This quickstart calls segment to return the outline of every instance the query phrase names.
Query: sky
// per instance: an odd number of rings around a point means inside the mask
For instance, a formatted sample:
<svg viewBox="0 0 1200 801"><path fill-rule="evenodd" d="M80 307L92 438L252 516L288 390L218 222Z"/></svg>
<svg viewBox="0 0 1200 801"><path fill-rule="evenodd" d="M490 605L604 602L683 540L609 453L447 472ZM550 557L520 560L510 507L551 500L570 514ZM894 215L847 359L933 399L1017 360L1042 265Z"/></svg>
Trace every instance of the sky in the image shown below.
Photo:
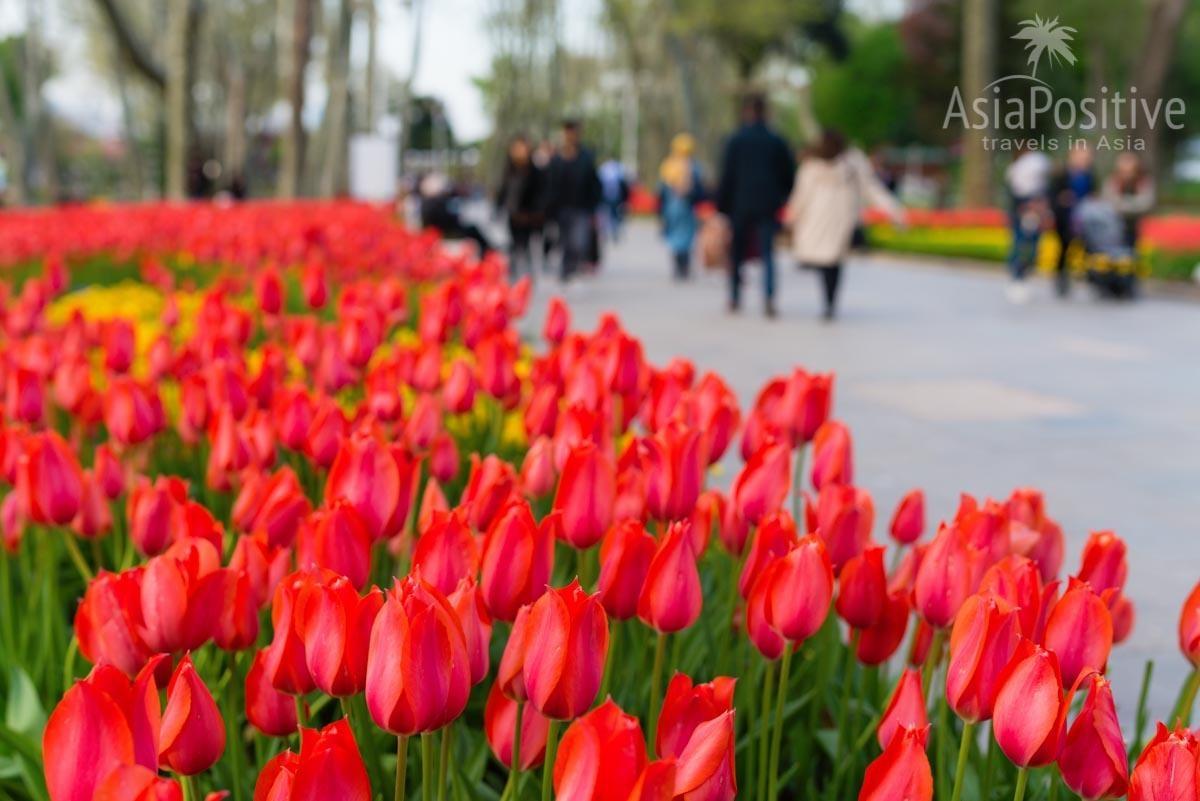
<svg viewBox="0 0 1200 801"><path fill-rule="evenodd" d="M426 0L424 41L416 82L417 92L442 98L457 138L469 141L487 136L491 125L472 79L487 73L492 52L485 25L489 0ZM97 135L115 135L120 129L120 108L112 90L104 80L94 75L83 52L79 23L75 19L79 5L92 0L41 0L47 13L45 37L52 42L58 54L60 72L47 88L48 101L55 111ZM384 0L378 4L381 11L379 56L393 75L402 76L408 71L412 20L396 0ZM587 47L595 47L598 35L594 24L600 0L565 0L566 42ZM877 18L898 15L905 0L848 0L848 6L858 13ZM24 29L23 3L13 0L0 0L0 37Z"/></svg>

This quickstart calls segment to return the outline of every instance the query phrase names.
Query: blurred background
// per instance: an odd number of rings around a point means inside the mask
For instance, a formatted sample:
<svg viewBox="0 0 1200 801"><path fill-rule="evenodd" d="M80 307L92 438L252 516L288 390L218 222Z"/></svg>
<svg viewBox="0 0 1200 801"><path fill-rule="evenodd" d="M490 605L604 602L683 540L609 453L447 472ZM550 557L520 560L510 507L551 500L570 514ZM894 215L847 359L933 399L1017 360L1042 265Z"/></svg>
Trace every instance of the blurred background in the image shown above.
<svg viewBox="0 0 1200 801"><path fill-rule="evenodd" d="M505 140L517 130L539 139L551 136L564 114L582 118L590 145L645 180L652 179L674 133L693 132L700 161L714 168L721 141L736 121L738 94L751 87L770 96L775 124L797 147L816 136L821 125L836 126L898 174L900 196L909 207L984 206L1000 200L1002 163L942 125L952 87L982 86L994 77L1027 70L1025 42L1011 38L1019 21L1039 15L1073 27L1074 69L1042 70L1057 97L1095 96L1101 86L1136 85L1147 95L1178 97L1200 109L1200 20L1186 0L604 0L4 0L0 5L0 183L7 205L96 198L202 197L225 191L249 197L355 195L375 197L395 192L402 178L437 166L461 180L490 184L498 175ZM1184 129L1154 131L1147 156L1159 178L1160 205L1187 207L1200 197L1200 148L1193 114Z"/></svg>

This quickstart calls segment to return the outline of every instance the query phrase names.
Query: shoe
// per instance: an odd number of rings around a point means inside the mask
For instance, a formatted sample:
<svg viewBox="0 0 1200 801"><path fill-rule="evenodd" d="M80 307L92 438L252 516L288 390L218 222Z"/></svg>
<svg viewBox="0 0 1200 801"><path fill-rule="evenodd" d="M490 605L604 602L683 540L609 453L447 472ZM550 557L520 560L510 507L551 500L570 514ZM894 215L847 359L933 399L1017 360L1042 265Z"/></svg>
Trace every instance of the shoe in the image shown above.
<svg viewBox="0 0 1200 801"><path fill-rule="evenodd" d="M735 301L729 301L727 308L727 312L732 315L740 314L740 303Z"/></svg>
<svg viewBox="0 0 1200 801"><path fill-rule="evenodd" d="M775 319L777 316L777 312L775 304L773 300L767 300L764 308L765 316L769 319Z"/></svg>
<svg viewBox="0 0 1200 801"><path fill-rule="evenodd" d="M835 318L835 311L831 308L826 308L822 313L821 318L822 322L829 323L833 322Z"/></svg>

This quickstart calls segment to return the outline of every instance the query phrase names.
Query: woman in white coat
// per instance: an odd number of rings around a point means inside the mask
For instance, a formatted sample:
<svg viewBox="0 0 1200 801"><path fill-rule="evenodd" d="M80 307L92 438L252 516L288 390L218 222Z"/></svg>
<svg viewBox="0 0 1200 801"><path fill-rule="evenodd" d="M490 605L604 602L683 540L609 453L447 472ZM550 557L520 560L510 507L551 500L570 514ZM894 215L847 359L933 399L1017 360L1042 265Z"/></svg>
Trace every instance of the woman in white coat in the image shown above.
<svg viewBox="0 0 1200 801"><path fill-rule="evenodd" d="M903 224L902 206L877 178L869 161L859 150L847 147L844 137L835 130L826 130L815 149L802 161L786 211L786 221L791 229L793 254L800 265L816 270L821 276L824 293L824 319L831 320L834 315L843 262L850 249L855 229L866 207L882 207L897 223Z"/></svg>

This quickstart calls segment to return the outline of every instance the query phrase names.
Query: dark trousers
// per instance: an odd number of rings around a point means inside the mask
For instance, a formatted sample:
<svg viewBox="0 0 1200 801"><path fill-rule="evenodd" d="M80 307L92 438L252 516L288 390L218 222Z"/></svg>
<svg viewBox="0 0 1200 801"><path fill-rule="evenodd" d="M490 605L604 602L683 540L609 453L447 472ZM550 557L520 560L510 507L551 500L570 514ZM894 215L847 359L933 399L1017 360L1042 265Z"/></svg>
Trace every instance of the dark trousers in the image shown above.
<svg viewBox="0 0 1200 801"><path fill-rule="evenodd" d="M561 253L560 268L560 279L566 281L576 274L584 264L588 262L591 249L593 230L593 214L590 210L568 209L560 212L558 219L558 245Z"/></svg>
<svg viewBox="0 0 1200 801"><path fill-rule="evenodd" d="M690 269L691 255L689 251L673 251L674 273L674 277L678 280L687 280L690 276Z"/></svg>
<svg viewBox="0 0 1200 801"><path fill-rule="evenodd" d="M768 302L774 299L775 285L774 240L779 224L772 219L735 222L733 226L731 267L730 272L730 304L735 307L740 305L741 296L742 266L749 258L752 246L756 246L763 265L764 275L764 296Z"/></svg>
<svg viewBox="0 0 1200 801"><path fill-rule="evenodd" d="M830 317L835 313L837 297L842 273L842 267L840 263L827 266L820 266L816 268L821 278L823 290L825 315Z"/></svg>
<svg viewBox="0 0 1200 801"><path fill-rule="evenodd" d="M521 226L510 226L510 246L509 250L510 276L514 281L525 275L533 276L533 259L531 250L531 241L533 233L533 229Z"/></svg>

